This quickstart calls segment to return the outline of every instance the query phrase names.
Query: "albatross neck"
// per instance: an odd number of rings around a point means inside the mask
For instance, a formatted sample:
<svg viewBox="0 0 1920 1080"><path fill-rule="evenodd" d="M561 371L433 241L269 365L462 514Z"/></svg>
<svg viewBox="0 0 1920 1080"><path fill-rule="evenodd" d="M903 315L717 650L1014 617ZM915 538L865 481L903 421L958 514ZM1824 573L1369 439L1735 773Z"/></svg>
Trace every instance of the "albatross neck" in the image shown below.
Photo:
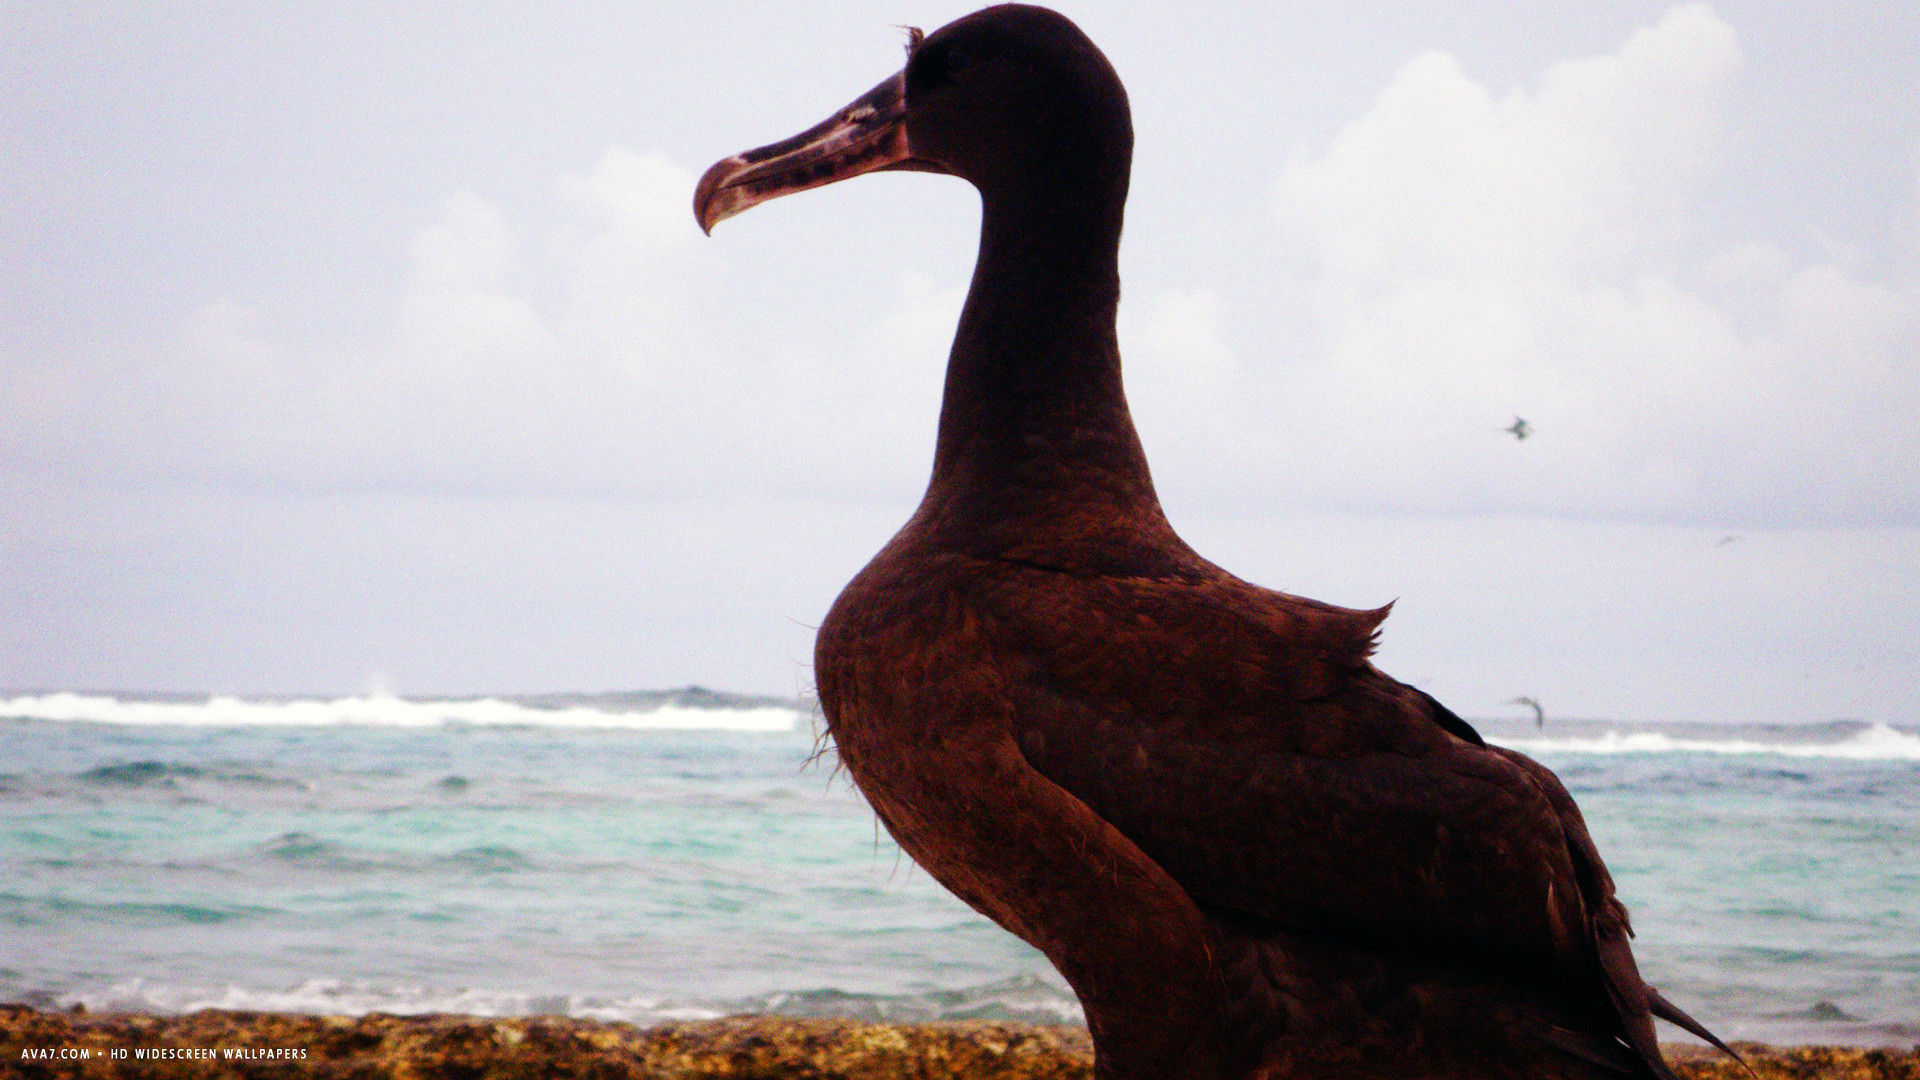
<svg viewBox="0 0 1920 1080"><path fill-rule="evenodd" d="M972 550L1057 563L1088 555L1088 548L1138 547L1171 539L1124 396L1115 325L1119 288L1117 257L1125 194L1125 175L1115 184L1052 188L1055 198L984 193L980 252L948 365L932 480L922 509L943 539Z"/></svg>

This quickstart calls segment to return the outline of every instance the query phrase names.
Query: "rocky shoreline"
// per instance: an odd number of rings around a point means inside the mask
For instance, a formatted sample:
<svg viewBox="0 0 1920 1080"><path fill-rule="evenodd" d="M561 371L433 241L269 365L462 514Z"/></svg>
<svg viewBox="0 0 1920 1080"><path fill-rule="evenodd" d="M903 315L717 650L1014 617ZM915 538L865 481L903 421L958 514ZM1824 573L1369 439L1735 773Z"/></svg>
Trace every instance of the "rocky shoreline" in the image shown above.
<svg viewBox="0 0 1920 1080"><path fill-rule="evenodd" d="M572 1018L372 1015L345 1017L209 1010L178 1016L45 1012L21 1005L0 1005L0 1077L319 1078L361 1080L528 1080L537 1077L628 1080L1085 1080L1091 1072L1091 1048L1085 1029L983 1021L898 1024L760 1016L668 1024L650 1028ZM1904 1051L1825 1047L1780 1048L1742 1044L1756 1080L1920 1080L1920 1047ZM1728 1059L1675 1047L1676 1071L1689 1080L1747 1077L1749 1073Z"/></svg>

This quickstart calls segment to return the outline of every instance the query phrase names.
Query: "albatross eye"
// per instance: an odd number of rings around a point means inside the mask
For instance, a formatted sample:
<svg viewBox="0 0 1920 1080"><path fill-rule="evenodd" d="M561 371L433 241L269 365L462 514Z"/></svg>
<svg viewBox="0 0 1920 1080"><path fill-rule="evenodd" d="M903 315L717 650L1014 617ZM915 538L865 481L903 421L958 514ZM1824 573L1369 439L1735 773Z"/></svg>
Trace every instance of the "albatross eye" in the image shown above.
<svg viewBox="0 0 1920 1080"><path fill-rule="evenodd" d="M956 77L968 67L970 59L964 51L952 43L936 43L916 51L909 63L908 76L910 84L920 86L953 85L956 81Z"/></svg>

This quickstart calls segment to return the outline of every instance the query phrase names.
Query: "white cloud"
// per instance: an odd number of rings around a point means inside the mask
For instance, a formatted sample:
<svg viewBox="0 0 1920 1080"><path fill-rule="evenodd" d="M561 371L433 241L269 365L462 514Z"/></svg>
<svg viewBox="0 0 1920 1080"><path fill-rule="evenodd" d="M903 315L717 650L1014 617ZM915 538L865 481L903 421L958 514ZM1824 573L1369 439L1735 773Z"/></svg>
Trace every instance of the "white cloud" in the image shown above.
<svg viewBox="0 0 1920 1080"><path fill-rule="evenodd" d="M1163 292L1123 309L1119 327L1130 382L1152 397L1164 396L1180 401L1218 400L1229 394L1237 377L1238 363L1220 336L1226 305L1213 289L1202 287Z"/></svg>
<svg viewBox="0 0 1920 1080"><path fill-rule="evenodd" d="M561 330L574 348L601 351L636 373L655 372L674 349L687 347L691 342L690 272L705 266L688 202L694 178L688 170L662 156L616 150L608 153L592 173L562 181L561 196L584 220L585 232L561 247L571 266Z"/></svg>
<svg viewBox="0 0 1920 1080"><path fill-rule="evenodd" d="M551 372L561 344L532 303L520 280L518 242L499 209L465 190L445 201L441 221L418 234L410 245L411 269L393 353L376 356L355 374L364 381L359 407L377 412L386 400L403 406L414 418L439 422L486 417L509 423L528 404L526 396L543 373ZM482 424L483 431L497 432L493 424Z"/></svg>
<svg viewBox="0 0 1920 1080"><path fill-rule="evenodd" d="M1129 393L1164 485L1188 503L1256 496L1266 505L1757 521L1910 521L1920 454L1914 433L1917 275L1885 267L1920 252L1835 252L1807 261L1760 242L1702 254L1690 233L1690 203L1715 177L1728 89L1743 64L1732 27L1698 4L1676 8L1608 54L1555 65L1530 86L1497 93L1437 51L1415 56L1326 148L1284 169L1274 198L1283 247L1305 260L1304 291L1270 266L1221 258L1216 281L1152 282L1121 307ZM302 338L239 298L215 301L184 318L174 342L128 344L17 370L7 453L45 472L303 487L660 495L712 490L909 499L925 475L944 357L964 289L915 263L914 223L821 246L792 239L820 233L791 227L707 242L691 219L692 170L665 156L615 149L528 200L455 191L408 242L402 288L369 308L356 341ZM1260 319L1318 331L1284 357ZM1500 430L1524 414L1538 434L1519 445ZM808 295L793 279L815 268L826 285Z"/></svg>
<svg viewBox="0 0 1920 1080"><path fill-rule="evenodd" d="M548 202L515 206L457 190L407 243L404 287L356 347L298 338L244 304L219 299L185 316L173 341L75 362L10 404L18 458L37 457L43 469L117 481L241 482L250 486L554 495L574 493L680 497L715 490L867 496L916 490L930 461L941 369L965 290L913 272L901 275L891 295L856 309L825 336L788 334L780 307L748 292L699 232L688 206L694 173L668 158L614 149L586 173L559 178ZM29 368L15 382L30 390Z"/></svg>
<svg viewBox="0 0 1920 1080"><path fill-rule="evenodd" d="M1234 415L1236 394L1242 377L1239 362L1221 336L1228 307L1210 287L1170 290L1122 306L1118 330L1125 366L1125 382L1130 406L1149 451L1204 446L1235 437L1237 426L1223 418ZM1168 475L1184 461L1176 454L1167 455Z"/></svg>
<svg viewBox="0 0 1920 1080"><path fill-rule="evenodd" d="M1436 277L1498 285L1519 297L1561 282L1618 273L1621 262L1670 226L1719 141L1718 100L1739 59L1732 29L1701 5L1674 9L1658 25L1637 32L1619 55L1562 63L1546 73L1537 92L1515 90L1500 98L1468 76L1451 57L1431 51L1405 64L1368 114L1345 128L1323 157L1291 167L1283 177L1278 206L1284 221L1308 234L1325 265L1330 289L1350 303L1409 279Z"/></svg>
<svg viewBox="0 0 1920 1080"><path fill-rule="evenodd" d="M1723 100L1741 62L1733 29L1702 4L1678 7L1630 38L1619 53L1556 65L1531 89L1496 95L1443 54L1425 53L1402 68L1368 113L1347 126L1324 152L1285 169L1275 199L1280 226L1308 252L1316 320L1326 336L1309 371L1292 374L1291 421L1270 424L1269 460L1299 459L1312 432L1320 459L1338 463L1338 489L1350 505L1456 510L1517 508L1557 513L1755 520L1909 520L1920 507L1890 477L1920 468L1920 442L1904 421L1915 401L1915 292L1827 262L1795 267L1782 252L1757 244L1705 259L1688 253L1689 206L1718 158ZM1513 415L1526 415L1538 434L1522 446L1497 434ZM1304 490L1331 486L1324 470L1301 478Z"/></svg>

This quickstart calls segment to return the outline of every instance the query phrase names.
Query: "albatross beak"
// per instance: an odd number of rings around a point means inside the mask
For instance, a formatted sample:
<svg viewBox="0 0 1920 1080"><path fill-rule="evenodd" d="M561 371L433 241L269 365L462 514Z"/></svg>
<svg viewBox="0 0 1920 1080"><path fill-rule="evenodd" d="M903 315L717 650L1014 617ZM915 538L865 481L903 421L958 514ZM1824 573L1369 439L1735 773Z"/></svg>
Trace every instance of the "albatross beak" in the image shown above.
<svg viewBox="0 0 1920 1080"><path fill-rule="evenodd" d="M713 165L697 184L693 210L702 229L709 233L716 223L770 199L881 169L940 170L911 158L905 127L905 72L888 79L822 123L786 140L729 157Z"/></svg>

